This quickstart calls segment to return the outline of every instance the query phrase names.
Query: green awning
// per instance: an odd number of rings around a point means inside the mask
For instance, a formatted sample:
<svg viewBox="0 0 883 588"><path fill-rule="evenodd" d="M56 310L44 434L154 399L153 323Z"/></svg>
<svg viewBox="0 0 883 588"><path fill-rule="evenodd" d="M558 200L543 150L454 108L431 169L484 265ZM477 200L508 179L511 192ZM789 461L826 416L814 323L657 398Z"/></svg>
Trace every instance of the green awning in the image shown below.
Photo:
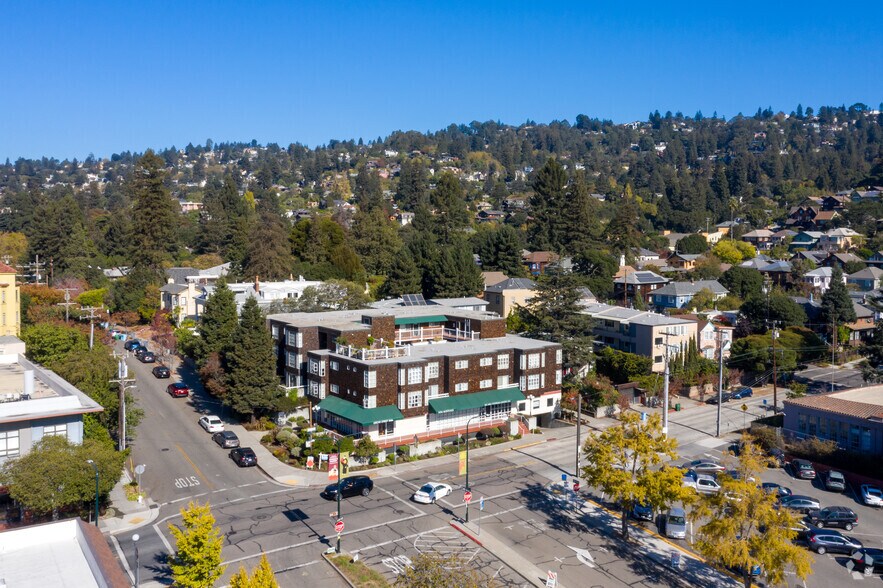
<svg viewBox="0 0 883 588"><path fill-rule="evenodd" d="M437 414L459 410L469 410L479 408L493 404L523 400L526 398L517 386L506 388L468 394L460 394L443 398L431 399L429 402L430 411Z"/></svg>
<svg viewBox="0 0 883 588"><path fill-rule="evenodd" d="M328 396L318 404L318 408L334 414L340 417L365 426L393 420L400 420L404 418L402 414L398 408L391 405L368 409L352 402L347 401L334 396Z"/></svg>
<svg viewBox="0 0 883 588"><path fill-rule="evenodd" d="M442 315L427 315L429 316L411 317L399 317L395 318L394 324L398 326L403 325L409 325L445 322L448 320L446 316Z"/></svg>

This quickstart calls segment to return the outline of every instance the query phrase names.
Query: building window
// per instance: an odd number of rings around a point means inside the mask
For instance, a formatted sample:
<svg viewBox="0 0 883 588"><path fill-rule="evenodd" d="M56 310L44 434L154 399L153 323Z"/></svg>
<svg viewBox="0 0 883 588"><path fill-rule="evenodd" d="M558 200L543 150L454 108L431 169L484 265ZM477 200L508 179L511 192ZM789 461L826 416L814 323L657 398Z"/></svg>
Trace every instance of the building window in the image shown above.
<svg viewBox="0 0 883 588"><path fill-rule="evenodd" d="M493 380L491 379L485 379L480 381L480 388L483 389L491 388L493 385Z"/></svg>
<svg viewBox="0 0 883 588"><path fill-rule="evenodd" d="M422 391L418 391L414 392L408 392L407 403L408 408L416 408L422 406L422 398L423 394Z"/></svg>
<svg viewBox="0 0 883 588"><path fill-rule="evenodd" d="M556 370L556 382L554 382L558 385L562 384L562 370Z"/></svg>
<svg viewBox="0 0 883 588"><path fill-rule="evenodd" d="M405 368L399 368L398 373L398 383L400 386L405 384L406 372Z"/></svg>
<svg viewBox="0 0 883 588"><path fill-rule="evenodd" d="M806 432L807 426L807 420L805 414L798 414L798 431L804 433Z"/></svg>
<svg viewBox="0 0 883 588"><path fill-rule="evenodd" d="M480 360L480 366L482 367L486 367L492 365L493 361L493 357L482 357Z"/></svg>
<svg viewBox="0 0 883 588"><path fill-rule="evenodd" d="M459 360L455 362L455 369L467 369L469 364L468 360Z"/></svg>
<svg viewBox="0 0 883 588"><path fill-rule="evenodd" d="M517 405L517 410L520 412L524 412L526 409L526 402L519 402Z"/></svg>
<svg viewBox="0 0 883 588"><path fill-rule="evenodd" d="M423 379L423 369L420 367L411 367L407 369L407 383L410 385L418 384L422 383Z"/></svg>
<svg viewBox="0 0 883 588"><path fill-rule="evenodd" d="M376 387L376 371L368 371L366 370L363 374L363 379L364 387L369 389Z"/></svg>
<svg viewBox="0 0 883 588"><path fill-rule="evenodd" d="M659 356L654 356L654 363L659 363L663 362L663 356L661 355L657 355Z"/></svg>
<svg viewBox="0 0 883 588"><path fill-rule="evenodd" d="M331 362L330 360L330 369L333 371L338 371L339 369L339 362L337 361L332 360Z"/></svg>
<svg viewBox="0 0 883 588"><path fill-rule="evenodd" d="M508 369L509 367L510 359L508 354L502 354L497 356L497 365L498 369Z"/></svg>
<svg viewBox="0 0 883 588"><path fill-rule="evenodd" d="M318 382L310 380L308 384L307 392L309 396L315 397L319 397L318 386Z"/></svg>
<svg viewBox="0 0 883 588"><path fill-rule="evenodd" d="M61 424L59 425L54 425L44 426L43 435L44 437L53 436L58 436L67 437L67 424Z"/></svg>
<svg viewBox="0 0 883 588"><path fill-rule="evenodd" d="M439 366L438 362L433 362L426 365L426 380L436 378L439 376Z"/></svg>
<svg viewBox="0 0 883 588"><path fill-rule="evenodd" d="M468 390L468 384L467 382L463 382L461 383L457 383L455 386L455 391L458 392L467 392Z"/></svg>
<svg viewBox="0 0 883 588"><path fill-rule="evenodd" d="M390 435L394 433L395 421L388 421L379 423L378 428L378 435Z"/></svg>
<svg viewBox="0 0 883 588"><path fill-rule="evenodd" d="M498 376L497 381L497 387L500 388L504 388L509 386L510 383L509 374L505 375Z"/></svg>
<svg viewBox="0 0 883 588"><path fill-rule="evenodd" d="M535 390L540 388L540 376L541 375L537 374L527 376L527 390Z"/></svg>
<svg viewBox="0 0 883 588"><path fill-rule="evenodd" d="M299 348L303 346L303 333L297 331L296 336L296 346Z"/></svg>
<svg viewBox="0 0 883 588"><path fill-rule="evenodd" d="M332 394L338 395L339 393L339 386L336 384L330 384L330 390Z"/></svg>
<svg viewBox="0 0 883 588"><path fill-rule="evenodd" d="M12 431L0 432L0 457L13 457L19 455L19 431L17 430Z"/></svg>
<svg viewBox="0 0 883 588"><path fill-rule="evenodd" d="M278 336L279 326L274 324L271 328L272 338L276 339Z"/></svg>
<svg viewBox="0 0 883 588"><path fill-rule="evenodd" d="M563 350L561 349L557 349L556 352L556 364L560 365L563 361Z"/></svg>
<svg viewBox="0 0 883 588"><path fill-rule="evenodd" d="M527 369L536 369L540 367L541 358L540 360L541 353L536 353L528 355Z"/></svg>
<svg viewBox="0 0 883 588"><path fill-rule="evenodd" d="M397 404L399 409L402 410L406 408L407 396L404 392L400 392L399 394L398 392L398 404Z"/></svg>
<svg viewBox="0 0 883 588"><path fill-rule="evenodd" d="M430 385L427 390L427 394L429 398L431 398L439 395L439 386L437 385Z"/></svg>
<svg viewBox="0 0 883 588"><path fill-rule="evenodd" d="M535 410L539 409L541 404L540 399L536 398L538 399L533 399L532 405L532 409Z"/></svg>
<svg viewBox="0 0 883 588"><path fill-rule="evenodd" d="M363 399L363 408L369 409L376 408L376 396L372 395L366 395Z"/></svg>
<svg viewBox="0 0 883 588"><path fill-rule="evenodd" d="M554 406L555 399L553 398L548 398L547 401L547 407L551 407Z"/></svg>

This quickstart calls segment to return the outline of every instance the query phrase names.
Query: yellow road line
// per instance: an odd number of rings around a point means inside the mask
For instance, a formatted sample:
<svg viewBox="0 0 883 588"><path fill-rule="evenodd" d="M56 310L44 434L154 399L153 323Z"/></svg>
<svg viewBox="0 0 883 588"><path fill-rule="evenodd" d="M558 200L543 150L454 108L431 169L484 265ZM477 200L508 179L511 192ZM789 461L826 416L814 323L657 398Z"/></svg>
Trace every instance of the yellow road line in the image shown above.
<svg viewBox="0 0 883 588"><path fill-rule="evenodd" d="M182 448L179 444L176 443L175 446L185 459L193 468L199 477L202 478L211 491L216 489L209 479L204 475L196 464L192 460Z"/></svg>
<svg viewBox="0 0 883 588"><path fill-rule="evenodd" d="M545 440L542 440L534 442L506 449L506 451L520 450L541 444L545 443L547 441Z"/></svg>

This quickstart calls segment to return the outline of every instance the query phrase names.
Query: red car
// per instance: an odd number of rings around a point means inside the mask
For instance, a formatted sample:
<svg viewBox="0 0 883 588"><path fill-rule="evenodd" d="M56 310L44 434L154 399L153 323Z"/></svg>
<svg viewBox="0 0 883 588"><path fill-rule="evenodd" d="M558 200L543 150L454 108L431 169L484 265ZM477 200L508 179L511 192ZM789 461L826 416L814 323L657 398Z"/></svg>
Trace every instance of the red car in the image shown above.
<svg viewBox="0 0 883 588"><path fill-rule="evenodd" d="M188 386L181 382L170 384L167 388L167 393L174 397L187 397L191 394L191 390Z"/></svg>

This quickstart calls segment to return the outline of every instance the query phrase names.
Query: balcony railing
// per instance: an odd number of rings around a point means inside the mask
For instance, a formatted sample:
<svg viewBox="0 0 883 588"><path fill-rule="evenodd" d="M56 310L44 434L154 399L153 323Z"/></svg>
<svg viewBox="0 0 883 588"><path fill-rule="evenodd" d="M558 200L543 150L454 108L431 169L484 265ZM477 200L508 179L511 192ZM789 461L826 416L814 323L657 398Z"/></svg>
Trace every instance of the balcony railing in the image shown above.
<svg viewBox="0 0 883 588"><path fill-rule="evenodd" d="M382 347L374 349L366 348L361 348L337 344L335 352L340 355L366 361L403 357L410 356L410 348L406 346L400 347Z"/></svg>

